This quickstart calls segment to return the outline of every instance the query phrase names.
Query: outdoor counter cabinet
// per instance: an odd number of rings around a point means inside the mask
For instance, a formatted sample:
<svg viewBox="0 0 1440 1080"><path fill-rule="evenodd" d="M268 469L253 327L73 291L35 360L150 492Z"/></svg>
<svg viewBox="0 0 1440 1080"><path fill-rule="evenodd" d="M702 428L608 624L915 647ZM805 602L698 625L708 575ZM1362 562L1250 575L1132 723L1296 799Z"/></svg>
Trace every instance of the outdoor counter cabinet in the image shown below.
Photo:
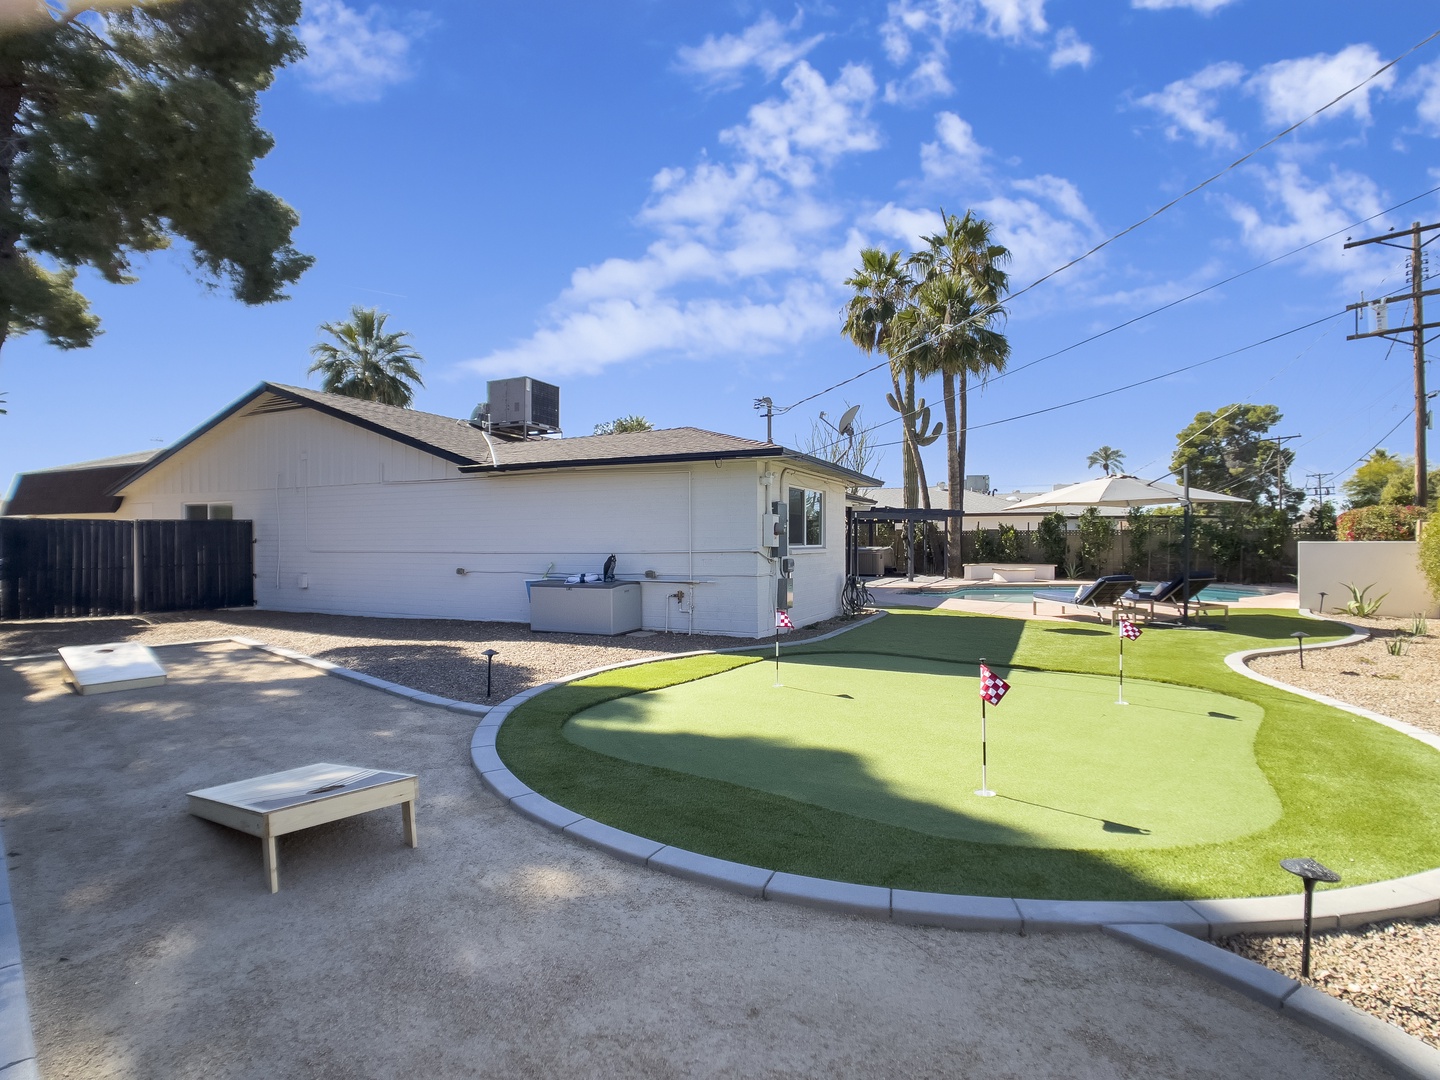
<svg viewBox="0 0 1440 1080"><path fill-rule="evenodd" d="M612 581L577 583L550 579L528 582L531 631L566 632L614 636L640 629L642 625L641 586L638 582Z"/></svg>
<svg viewBox="0 0 1440 1080"><path fill-rule="evenodd" d="M405 843L412 848L418 845L415 808L419 784L416 775L324 763L320 763L187 793L189 813L261 838L266 881L272 893L279 891L276 838L281 835L393 805L401 804Z"/></svg>

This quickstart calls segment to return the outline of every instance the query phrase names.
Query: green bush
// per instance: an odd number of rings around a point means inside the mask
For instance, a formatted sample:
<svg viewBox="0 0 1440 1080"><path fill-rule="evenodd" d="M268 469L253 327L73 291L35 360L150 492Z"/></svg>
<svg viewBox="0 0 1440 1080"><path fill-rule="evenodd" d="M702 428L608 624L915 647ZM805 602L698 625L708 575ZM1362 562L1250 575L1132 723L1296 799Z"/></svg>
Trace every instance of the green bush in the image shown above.
<svg viewBox="0 0 1440 1080"><path fill-rule="evenodd" d="M1436 510L1429 517L1422 532L1419 547L1419 564L1434 599L1440 602L1440 510Z"/></svg>
<svg viewBox="0 0 1440 1080"><path fill-rule="evenodd" d="M1098 507L1090 506L1082 512L1078 520L1078 530L1080 538L1080 555L1082 563L1097 575L1102 574L1114 543L1117 528L1112 520L1101 516Z"/></svg>
<svg viewBox="0 0 1440 1080"><path fill-rule="evenodd" d="M1016 527L1008 524L999 526L997 538L997 562L1017 563L1025 561L1024 546L1022 539Z"/></svg>
<svg viewBox="0 0 1440 1080"><path fill-rule="evenodd" d="M1415 506L1377 505L1347 510L1338 517L1336 528L1337 539L1344 541L1394 541L1415 539L1416 524L1426 519L1426 508Z"/></svg>
<svg viewBox="0 0 1440 1080"><path fill-rule="evenodd" d="M1036 528L1036 538L1045 561L1058 565L1065 563L1067 552L1067 526L1063 513L1055 512L1043 517Z"/></svg>

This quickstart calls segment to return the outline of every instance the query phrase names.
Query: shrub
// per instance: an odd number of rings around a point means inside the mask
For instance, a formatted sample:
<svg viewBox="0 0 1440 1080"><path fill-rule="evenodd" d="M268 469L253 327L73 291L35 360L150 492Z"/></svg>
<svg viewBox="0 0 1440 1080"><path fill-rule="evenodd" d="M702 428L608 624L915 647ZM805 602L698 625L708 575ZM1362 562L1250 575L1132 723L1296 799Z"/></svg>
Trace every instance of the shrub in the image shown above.
<svg viewBox="0 0 1440 1080"><path fill-rule="evenodd" d="M1065 562L1067 553L1067 530L1066 521L1062 513L1054 512L1043 517L1039 523L1036 532L1036 537L1045 561L1058 565Z"/></svg>
<svg viewBox="0 0 1440 1080"><path fill-rule="evenodd" d="M1116 528L1113 520L1101 516L1098 508L1092 506L1085 509L1080 516L1078 522L1081 561L1098 575L1104 572L1104 565L1112 549L1116 533Z"/></svg>
<svg viewBox="0 0 1440 1080"><path fill-rule="evenodd" d="M1023 545L1021 537L1016 527L1008 524L999 526L996 545L997 551L997 561L1013 563L1024 561Z"/></svg>
<svg viewBox="0 0 1440 1080"><path fill-rule="evenodd" d="M1419 565L1434 599L1440 602L1440 509L1430 515L1422 532L1419 547Z"/></svg>
<svg viewBox="0 0 1440 1080"><path fill-rule="evenodd" d="M1425 519L1426 508L1415 506L1378 505L1357 508L1345 511L1338 517L1336 529L1337 539L1344 541L1394 541L1414 539L1417 524Z"/></svg>

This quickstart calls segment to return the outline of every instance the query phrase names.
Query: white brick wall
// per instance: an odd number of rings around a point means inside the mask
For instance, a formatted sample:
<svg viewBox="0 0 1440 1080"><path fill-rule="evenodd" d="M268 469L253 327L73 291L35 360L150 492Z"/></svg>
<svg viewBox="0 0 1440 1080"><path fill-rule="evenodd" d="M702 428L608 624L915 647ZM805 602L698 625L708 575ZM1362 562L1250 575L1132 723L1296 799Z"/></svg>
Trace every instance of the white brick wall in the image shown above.
<svg viewBox="0 0 1440 1080"><path fill-rule="evenodd" d="M529 621L524 581L552 573L598 572L612 552L621 577L659 576L642 587L645 627L755 637L773 632L774 569L758 548L766 491L759 480L766 467L779 475L781 463L747 461L466 475L444 460L307 408L229 419L127 488L119 517L179 518L186 502L227 502L256 525L257 603L263 608L345 614ZM797 554L795 624L802 625L836 615L843 576L843 486L787 467L781 483L826 491L825 547Z"/></svg>

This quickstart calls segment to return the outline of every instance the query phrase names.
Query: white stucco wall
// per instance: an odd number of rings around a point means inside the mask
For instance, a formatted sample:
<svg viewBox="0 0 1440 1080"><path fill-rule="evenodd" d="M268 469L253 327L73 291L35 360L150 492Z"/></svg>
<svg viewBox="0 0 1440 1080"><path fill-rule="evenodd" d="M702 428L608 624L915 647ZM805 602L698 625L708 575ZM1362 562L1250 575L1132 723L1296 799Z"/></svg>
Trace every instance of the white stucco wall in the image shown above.
<svg viewBox="0 0 1440 1080"><path fill-rule="evenodd" d="M1440 604L1431 596L1418 566L1418 543L1414 541L1303 541L1298 544L1298 582L1300 607L1319 610L1321 591L1326 594L1324 603L1327 613L1343 607L1352 595L1346 584L1367 590L1372 600L1388 593L1379 614L1402 617L1422 613L1428 616L1440 616Z"/></svg>
<svg viewBox="0 0 1440 1080"><path fill-rule="evenodd" d="M619 577L643 579L647 570L659 577L642 585L644 627L752 637L771 634L774 568L758 547L766 493L759 476L778 462L735 461L467 475L442 459L309 409L230 418L127 488L119 517L180 518L185 502L225 502L256 525L256 603L262 608L361 615L529 621L525 581L544 575L600 571L607 555L615 553ZM797 553L796 626L835 616L843 577L843 488L837 483L787 469L782 483L825 490L826 542L822 549Z"/></svg>

